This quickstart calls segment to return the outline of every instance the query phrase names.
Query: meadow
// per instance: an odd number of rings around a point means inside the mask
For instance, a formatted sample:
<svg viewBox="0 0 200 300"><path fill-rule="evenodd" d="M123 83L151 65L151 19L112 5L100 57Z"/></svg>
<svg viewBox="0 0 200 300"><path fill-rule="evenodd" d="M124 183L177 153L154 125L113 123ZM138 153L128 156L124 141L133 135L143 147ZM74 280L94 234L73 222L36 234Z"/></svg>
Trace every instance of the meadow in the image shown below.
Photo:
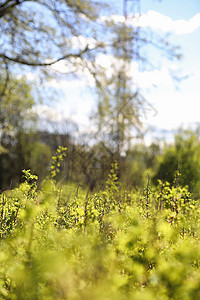
<svg viewBox="0 0 200 300"><path fill-rule="evenodd" d="M65 184L55 180L55 176L59 169L59 160L55 156L50 175L37 187L37 176L32 174L29 169L23 172L24 180L18 187L12 190L2 192L0 196L1 227L0 232L0 299L18 299L22 300L51 299L65 299L74 300L79 299L116 300L131 299L135 300L200 299L200 231L199 220L200 210L199 201L193 198L187 187L181 187L176 179L172 185L160 181L157 188L152 189L148 180L145 188L136 190L124 187L118 180L117 173L118 167L117 163L112 164L111 170L105 185L98 191L91 193L81 187L74 184Z"/></svg>

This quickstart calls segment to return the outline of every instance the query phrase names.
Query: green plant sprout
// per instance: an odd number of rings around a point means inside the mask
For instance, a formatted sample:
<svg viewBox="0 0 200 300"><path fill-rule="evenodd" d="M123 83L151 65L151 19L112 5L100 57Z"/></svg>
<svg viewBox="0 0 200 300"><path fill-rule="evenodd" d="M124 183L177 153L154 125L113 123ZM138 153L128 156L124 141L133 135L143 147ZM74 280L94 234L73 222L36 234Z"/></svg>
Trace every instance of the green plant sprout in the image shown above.
<svg viewBox="0 0 200 300"><path fill-rule="evenodd" d="M55 156L52 157L52 164L50 170L50 175L52 179L56 177L55 176L60 172L61 163L63 160L65 156L66 158L67 147L65 147L59 146L56 152Z"/></svg>

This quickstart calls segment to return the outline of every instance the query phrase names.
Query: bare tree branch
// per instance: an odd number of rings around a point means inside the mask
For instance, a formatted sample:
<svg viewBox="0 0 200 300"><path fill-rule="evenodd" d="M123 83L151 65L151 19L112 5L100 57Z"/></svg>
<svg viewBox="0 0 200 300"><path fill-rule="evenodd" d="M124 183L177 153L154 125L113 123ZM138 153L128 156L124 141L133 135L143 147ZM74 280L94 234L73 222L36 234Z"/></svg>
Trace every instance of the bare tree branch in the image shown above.
<svg viewBox="0 0 200 300"><path fill-rule="evenodd" d="M14 8L17 6L21 5L23 2L32 1L32 0L8 0L6 1L2 4L0 6L0 18L4 17L7 14Z"/></svg>
<svg viewBox="0 0 200 300"><path fill-rule="evenodd" d="M0 54L0 58L1 57L4 59L17 63L25 65L38 67L38 66L42 67L49 66L53 65L60 61L73 57L76 58L80 57L85 53L89 51L93 51L93 50L97 49L98 46L95 48L90 49L88 44L83 50L78 53L70 53L63 56L50 62L33 62L27 61L18 57L12 58L14 57L10 57L4 54Z"/></svg>

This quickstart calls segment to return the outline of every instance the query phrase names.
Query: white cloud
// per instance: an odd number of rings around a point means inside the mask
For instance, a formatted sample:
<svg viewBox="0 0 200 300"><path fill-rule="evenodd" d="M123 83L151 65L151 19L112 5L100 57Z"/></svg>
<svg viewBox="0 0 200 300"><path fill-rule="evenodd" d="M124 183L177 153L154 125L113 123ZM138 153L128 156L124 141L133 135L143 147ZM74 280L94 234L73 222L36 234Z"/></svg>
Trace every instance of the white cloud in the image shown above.
<svg viewBox="0 0 200 300"><path fill-rule="evenodd" d="M144 27L148 27L148 26L155 29L160 29L165 32L173 32L176 34L180 35L184 34L191 33L200 27L200 13L197 14L188 20L181 19L179 20L173 20L169 17L159 13L151 10L141 16L138 21L138 26Z"/></svg>
<svg viewBox="0 0 200 300"><path fill-rule="evenodd" d="M45 118L43 119L47 120L58 123L62 121L64 117L63 115L59 113L56 109L47 105L38 105L34 108L34 112L36 112L40 118ZM66 115L66 112L65 113Z"/></svg>
<svg viewBox="0 0 200 300"><path fill-rule="evenodd" d="M174 29L175 33L180 34L186 34L194 32L194 31L200 27L200 13L198 14L197 14L193 17L188 20L189 21L183 20L179 20L175 21L175 24Z"/></svg>
<svg viewBox="0 0 200 300"><path fill-rule="evenodd" d="M162 92L160 91L157 93L152 93L148 96L151 103L154 103L154 106L157 111L156 115L150 115L144 120L145 124L150 124L156 127L165 129L166 130L171 130L177 128L181 125L188 125L200 122L199 111L199 102L200 92L192 93L193 92L183 93L180 91Z"/></svg>
<svg viewBox="0 0 200 300"><path fill-rule="evenodd" d="M66 79L58 79L60 80L53 79L49 81L48 81L46 85L57 89L61 89L64 90L81 88L88 87L93 87L94 85L94 84L92 80L88 80L88 78L80 77L82 78Z"/></svg>
<svg viewBox="0 0 200 300"><path fill-rule="evenodd" d="M139 68L139 64L136 62L131 62L129 66L129 72L126 74L133 78L133 82L135 86L136 85L140 88L150 88L153 86L157 86L162 87L172 85L172 79L169 72L169 69L173 70L177 68L176 67L173 62L168 67L163 67L159 70L160 69L156 69L151 71L140 71ZM101 67L105 68L105 75L109 77L110 76L115 74L113 73L117 68L119 69L123 66L122 63L124 63L112 55L108 55L102 54L97 58L97 62ZM112 65L114 65L116 69L112 69Z"/></svg>
<svg viewBox="0 0 200 300"><path fill-rule="evenodd" d="M179 20L174 20L170 17L164 15L152 10L151 10L146 13L136 17L128 18L126 22L130 25L144 28L148 27L166 32L172 32L178 35L188 34L193 32L200 27L200 13L197 14L188 20L181 19ZM101 17L101 21L109 20L112 21L116 22L123 23L125 22L125 18L123 16L117 15L112 15L108 17Z"/></svg>
<svg viewBox="0 0 200 300"><path fill-rule="evenodd" d="M94 49L99 46L102 45L102 41L101 43L97 40L93 38L89 37L85 37L81 35L77 36L74 36L66 41L68 42L66 43L70 43L74 49L77 49L82 50L86 48L87 45L89 49Z"/></svg>
<svg viewBox="0 0 200 300"><path fill-rule="evenodd" d="M153 86L165 87L168 86L172 85L172 79L169 73L169 72L168 68L164 67L163 68L159 70L157 69L150 71L142 71L144 72L139 71L139 68L138 63L134 62L131 65L130 72L130 76L131 74L134 79L134 82L138 87L143 88L150 88Z"/></svg>

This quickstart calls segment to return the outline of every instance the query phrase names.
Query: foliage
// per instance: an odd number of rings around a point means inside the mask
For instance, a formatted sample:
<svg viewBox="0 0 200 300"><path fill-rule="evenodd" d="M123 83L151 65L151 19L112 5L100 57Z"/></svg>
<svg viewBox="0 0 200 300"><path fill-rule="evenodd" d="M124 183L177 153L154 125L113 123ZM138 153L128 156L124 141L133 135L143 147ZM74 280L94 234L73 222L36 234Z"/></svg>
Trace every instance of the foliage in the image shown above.
<svg viewBox="0 0 200 300"><path fill-rule="evenodd" d="M123 159L125 160L120 163L121 168L120 181L121 181L128 186L140 187L140 188L144 186L145 185L147 173L152 177L157 167L158 161L157 157L161 152L160 145L154 142L148 146L143 143L136 143L134 146L130 147L126 153L126 157Z"/></svg>
<svg viewBox="0 0 200 300"><path fill-rule="evenodd" d="M103 44L98 39L97 35L99 35L96 29L98 17L102 8L106 9L105 4L101 2L86 0L67 1L63 0L56 1L38 0L29 1L25 0L10 0L1 2L0 11L1 42L0 55L0 70L6 70L7 79L13 71L13 66L15 67L15 71L19 71L20 66L26 71L34 68L41 71L45 76L54 74L56 76L58 68L52 66L63 61L64 73L72 74L78 70L80 71L87 66L87 60L90 56L92 51L101 51ZM42 78L41 72L37 72L35 78ZM102 27L98 23L98 30ZM5 78L5 87L8 82Z"/></svg>
<svg viewBox="0 0 200 300"><path fill-rule="evenodd" d="M92 191L97 189L101 186L105 185L106 178L109 172L111 163L114 161L114 158L111 151L106 147L104 143L100 143L90 146L88 145L90 141L90 137L85 140L79 144L70 143L68 146L68 154L65 160L65 164L63 170L64 174L65 174L68 181L76 182L78 184L84 185Z"/></svg>
<svg viewBox="0 0 200 300"><path fill-rule="evenodd" d="M32 109L35 104L35 100L32 94L32 86L24 77L18 78L11 75L7 85L7 87L2 95L1 93L0 102L0 163L1 167L0 180L0 187L6 187L19 182L22 168L30 168L29 162L30 153L32 146L32 137L37 121L36 115ZM3 87L3 79L0 83L0 91Z"/></svg>
<svg viewBox="0 0 200 300"><path fill-rule="evenodd" d="M59 146L56 152L56 155L52 157L51 175L51 178L54 178L60 171L61 161L62 163L63 159L66 155L67 147L65 147Z"/></svg>
<svg viewBox="0 0 200 300"><path fill-rule="evenodd" d="M31 151L29 159L31 171L37 174L40 179L40 180L44 179L48 172L49 167L51 163L52 153L52 151L49 145L44 144L43 142L39 141L36 140L35 142L31 143Z"/></svg>
<svg viewBox="0 0 200 300"><path fill-rule="evenodd" d="M9 136L16 134L16 131L20 129L20 128L24 128L25 124L31 126L32 126L35 119L35 115L31 112L31 108L35 105L35 100L32 95L32 87L30 83L24 78L26 77L18 78L12 76L7 84L7 88L1 96L0 106L1 112L0 120L1 140L3 140L6 134L5 141L5 148L6 146L6 142ZM3 89L3 76L0 85L0 90Z"/></svg>
<svg viewBox="0 0 200 300"><path fill-rule="evenodd" d="M199 139L196 133L192 131L188 130L180 130L175 136L175 140L174 144L165 147L163 154L160 157L158 166L157 171L154 177L154 183L158 179L165 180L173 184L175 171L180 171L181 175L179 179L179 183L183 186L188 185L190 190L191 191L196 194L197 198L199 195L199 191L200 169L200 162L199 158L200 154L200 144Z"/></svg>
<svg viewBox="0 0 200 300"><path fill-rule="evenodd" d="M118 181L118 165L113 163L105 188L94 194L89 194L80 187L69 185L61 185L50 179L46 179L42 184L40 189L37 188L37 176L31 174L30 170L24 171L24 182L16 189L2 193L0 197L1 230L0 257L0 299L92 299L171 299L198 299L200 295L200 279L199 272L200 250L199 202L194 200L187 188L175 185L170 187L169 183L159 182L159 187L153 191L148 182L144 192L126 191Z"/></svg>

